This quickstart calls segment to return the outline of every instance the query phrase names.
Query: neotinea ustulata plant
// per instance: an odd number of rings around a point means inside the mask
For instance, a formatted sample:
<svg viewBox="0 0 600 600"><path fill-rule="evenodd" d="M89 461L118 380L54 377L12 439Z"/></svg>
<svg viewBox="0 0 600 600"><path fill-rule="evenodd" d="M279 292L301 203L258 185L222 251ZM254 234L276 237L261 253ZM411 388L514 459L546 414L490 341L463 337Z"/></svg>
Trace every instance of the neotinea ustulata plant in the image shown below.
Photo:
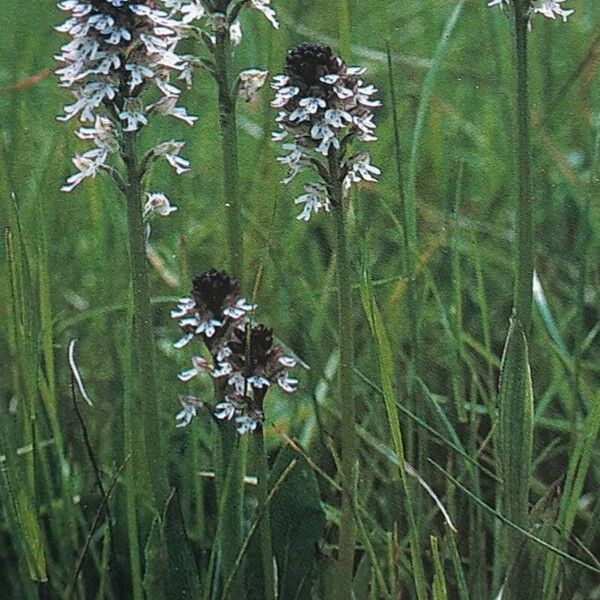
<svg viewBox="0 0 600 600"><path fill-rule="evenodd" d="M268 467L263 437L264 413L264 401L269 389L275 386L287 393L294 393L299 382L289 372L297 363L296 358L286 353L281 345L275 342L272 329L252 321L251 316L256 307L241 296L239 282L225 272L209 270L194 278L190 296L180 299L170 316L177 320L183 336L174 344L178 348L200 342L204 352L192 356L192 366L179 374L180 381L191 382L199 376L213 381L214 398L212 402L192 395L179 396L182 407L176 418L178 427L186 427L199 412L212 416L217 425L219 437L216 446L216 483L219 507L219 530L213 551L221 552L223 585L231 587L232 597L241 598L243 585L240 574L234 576L243 537L241 513L244 493L244 454L239 437L247 438L250 433L256 446L258 483L257 496L260 510L266 510L268 490ZM276 598L274 570L269 516L266 511L260 522L260 544L263 568L264 597L270 599Z"/></svg>
<svg viewBox="0 0 600 600"><path fill-rule="evenodd" d="M78 120L83 124L76 132L77 137L93 146L72 158L77 171L67 179L61 190L70 192L86 180L102 173L109 177L123 196L126 205L131 294L128 306L131 331L125 402L126 452L132 456L127 472L131 480L126 491L155 507L162 506L167 493L167 483L159 424L159 411L154 374L154 346L146 253L149 222L155 215L166 216L175 210L164 192L147 190L147 180L153 162L164 158L179 175L189 169L189 162L180 155L185 142L174 140L162 141L143 151L138 134L150 121L168 116L192 125L196 119L178 104L181 93L178 83L190 84L195 58L177 53L179 43L189 32L189 27L172 9L170 2L155 0L64 0L57 5L70 16L57 30L71 38L55 57L62 65L57 71L61 86L67 88L74 97L74 102L65 106L61 121ZM144 426L132 428L133 415L140 416ZM134 526L129 535L136 536Z"/></svg>
<svg viewBox="0 0 600 600"><path fill-rule="evenodd" d="M371 163L369 154L362 150L351 152L354 143L375 141L374 109L382 103L373 97L378 90L372 85L364 83L360 77L367 70L362 67L350 67L328 47L315 44L302 44L288 52L282 74L276 76L271 84L276 93L271 105L280 110L276 120L279 130L272 135L275 141L282 142L286 154L277 159L290 170L283 183L290 183L302 170L313 171L318 181L304 184L304 192L294 202L303 206L297 219L307 221L318 211L332 212L335 220L338 294L338 321L340 356L338 379L338 407L341 419L341 458L342 506L340 519L338 584L339 598L350 597L355 549L356 532L351 499L357 456L356 413L352 382L354 367L352 290L348 219L350 212L349 190L360 181L376 182L381 170Z"/></svg>

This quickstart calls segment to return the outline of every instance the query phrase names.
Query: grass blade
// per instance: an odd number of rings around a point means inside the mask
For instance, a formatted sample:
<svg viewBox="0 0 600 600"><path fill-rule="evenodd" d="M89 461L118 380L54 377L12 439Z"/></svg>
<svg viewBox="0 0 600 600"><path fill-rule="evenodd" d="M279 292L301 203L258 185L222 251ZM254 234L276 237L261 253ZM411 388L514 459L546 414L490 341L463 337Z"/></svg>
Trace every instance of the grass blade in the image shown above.
<svg viewBox="0 0 600 600"><path fill-rule="evenodd" d="M515 319L511 319L501 367L498 398L498 414L496 448L496 459L503 483L500 487L500 505L502 514L511 522L522 528L527 528L529 521L529 493L532 471L533 431L533 394L527 341L520 322ZM517 555L522 543L522 537L515 531L508 531L501 542L505 561Z"/></svg>
<svg viewBox="0 0 600 600"><path fill-rule="evenodd" d="M432 596L433 600L447 600L448 597L442 563L439 552L438 538L434 536L430 536L430 542L433 561L434 571L432 587Z"/></svg>
<svg viewBox="0 0 600 600"><path fill-rule="evenodd" d="M570 458L566 477L560 501L556 527L559 531L551 539L555 545L559 545L561 540L568 539L572 532L586 478L596 451L596 444L600 429L600 392L591 401L592 408L584 423L576 444ZM545 567L544 588L544 597L549 599L557 597L557 587L561 570L558 557L554 555L548 555Z"/></svg>
<svg viewBox="0 0 600 600"><path fill-rule="evenodd" d="M390 344L380 312L372 296L371 291L371 315L375 333L383 395L388 424L392 439L393 447L399 461L398 470L404 501L404 509L408 523L411 548L411 560L413 568L413 576L418 598L422 600L427 599L427 588L422 560L422 553L414 511L413 496L405 467L405 456L401 430L396 407L396 402L394 390L394 372L393 357Z"/></svg>

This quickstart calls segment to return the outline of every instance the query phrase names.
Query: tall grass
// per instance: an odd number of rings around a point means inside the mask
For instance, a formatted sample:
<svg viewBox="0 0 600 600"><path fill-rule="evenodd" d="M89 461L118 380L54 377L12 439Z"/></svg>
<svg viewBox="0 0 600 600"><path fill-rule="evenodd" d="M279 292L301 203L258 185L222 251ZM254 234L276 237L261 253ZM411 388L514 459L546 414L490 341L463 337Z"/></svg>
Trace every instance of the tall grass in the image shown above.
<svg viewBox="0 0 600 600"><path fill-rule="evenodd" d="M0 226L0 513L0 597L13 598L309 598L339 597L338 530L343 519L353 524L352 555L345 554L347 586L356 598L496 598L503 587L504 598L588 599L600 593L600 414L600 344L598 152L600 6L593 0L564 2L577 10L566 24L534 18L531 31L511 29L510 12L485 7L485 2L419 3L277 0L281 29L273 30L256 10L243 13L244 40L236 50L235 64L280 71L286 49L303 40L331 44L353 64L366 64L384 103L371 153L383 172L379 185L361 185L352 195L353 212L344 226L346 258L335 243L336 214L313 215L309 230L299 225L268 135L274 118L268 89L237 111L237 225L223 213L223 184L233 185L231 166L224 169L218 90L209 74L200 72L184 103L200 118L193 132L167 122L152 123L136 142L146 148L156 139L186 139L193 171L178 179L159 164L149 177L177 199L178 212L152 226L154 261L147 265L142 246L133 246L139 213L100 176L66 197L58 191L78 147L69 127L54 122L66 98L48 71L61 40L50 31L61 18L51 5L21 0L0 13ZM198 418L184 430L174 429L178 394L190 392L175 376L190 357L171 348L177 333L168 311L194 274L212 267L229 268L232 254L249 296L283 343L308 365L293 397L269 391L263 438L225 438L210 419ZM72 395L67 346L77 338L76 364L93 406ZM342 364L351 380L355 417L340 410L336 380ZM343 427L348 461L339 462L335 441ZM336 281L334 257L346 264L347 281ZM214 392L207 384L197 395L208 401ZM226 471L222 460L230 450L234 460ZM339 313L348 332L337 327Z"/></svg>

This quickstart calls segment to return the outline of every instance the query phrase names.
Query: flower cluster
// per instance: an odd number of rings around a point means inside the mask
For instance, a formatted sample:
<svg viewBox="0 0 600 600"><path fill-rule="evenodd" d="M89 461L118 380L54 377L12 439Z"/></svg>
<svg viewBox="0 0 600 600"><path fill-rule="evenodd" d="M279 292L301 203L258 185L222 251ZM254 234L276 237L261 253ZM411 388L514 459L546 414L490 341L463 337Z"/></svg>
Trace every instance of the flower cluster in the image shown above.
<svg viewBox="0 0 600 600"><path fill-rule="evenodd" d="M244 6L258 10L264 15L275 28L280 27L275 11L270 5L270 0L226 0L219 2L213 2L202 0L165 0L165 4L175 12L180 14L183 22L187 24L197 22L201 25L207 25L213 34L221 30L226 30L231 42L236 46L241 42L242 36L241 26L238 18L241 10ZM215 38L207 40L214 44Z"/></svg>
<svg viewBox="0 0 600 600"><path fill-rule="evenodd" d="M217 67L219 50L219 46L230 44L236 46L240 44L242 39L242 32L239 19L239 15L243 8L248 7L260 11L270 22L276 28L280 27L274 10L270 5L270 0L222 0L218 2L212 2L205 0L165 0L166 4L170 7L174 14L179 14L183 23L190 27L191 35L202 41L211 56L201 61L215 77L218 85L228 87L229 83L221 77ZM235 96L242 98L248 102L254 99L258 90L263 87L267 76L267 71L255 69L248 69L239 73L235 85Z"/></svg>
<svg viewBox="0 0 600 600"><path fill-rule="evenodd" d="M548 18L555 19L557 15L562 18L563 22L566 22L568 17L575 12L573 9L562 9L560 5L566 0L532 0L529 11L530 15L541 14ZM505 5L509 5L512 0L491 0L488 4L488 6Z"/></svg>
<svg viewBox="0 0 600 600"><path fill-rule="evenodd" d="M289 168L289 174L282 182L289 183L305 166L314 169L328 185L331 178L330 161L334 157L342 179L344 192L348 191L352 184L361 180L374 181L381 171L370 163L370 156L365 152L358 152L345 159L345 154L348 144L356 138L364 142L376 141L373 109L381 106L381 102L373 97L377 90L373 85L366 84L358 77L366 71L363 67L349 67L327 47L316 44L301 44L288 53L282 74L273 78L272 87L277 93L271 105L281 110L276 120L280 130L272 134L274 141L283 142L283 149L289 153L277 159ZM297 199L295 203L301 203L305 206L297 219L308 220L311 214L322 209L330 211L331 200L324 185L312 183L306 186L306 193ZM329 161L324 165L320 157L327 157Z"/></svg>
<svg viewBox="0 0 600 600"><path fill-rule="evenodd" d="M92 141L95 147L72 159L78 171L68 179L62 191L70 191L87 177L94 177L103 169L116 177L116 170L107 163L109 155L120 150L124 134L135 131L147 123L150 113L159 113L172 116L192 125L197 118L188 114L185 108L177 105L181 91L171 80L174 76L190 86L192 69L196 62L195 57L178 55L176 48L186 29L186 24L175 18L166 1L162 10L160 0L62 0L57 6L71 15L57 30L72 37L55 58L64 65L56 71L62 86L70 89L75 99L73 103L64 107L64 114L58 119L65 121L77 117L83 123L90 122L93 126L80 128L77 134L79 138ZM167 154L153 153L152 157L164 155L169 160ZM181 146L170 154L176 156Z"/></svg>
<svg viewBox="0 0 600 600"><path fill-rule="evenodd" d="M201 374L207 374L213 379L219 400L210 410L217 420L234 420L239 434L255 430L261 426L264 420L263 403L266 392L272 384L289 393L296 391L297 381L288 374L296 364L296 359L285 354L282 347L274 343L272 330L260 324L252 324L247 316L255 307L240 297L238 282L225 273L211 270L200 275L194 279L191 297L181 299L172 314L173 318L178 320L184 335L174 345L179 349L196 337L202 340L210 356L210 360L201 356L193 356L191 367L178 374L181 381L189 381ZM178 427L186 426L197 413L197 408L208 406L193 396L180 396L182 408L176 417Z"/></svg>

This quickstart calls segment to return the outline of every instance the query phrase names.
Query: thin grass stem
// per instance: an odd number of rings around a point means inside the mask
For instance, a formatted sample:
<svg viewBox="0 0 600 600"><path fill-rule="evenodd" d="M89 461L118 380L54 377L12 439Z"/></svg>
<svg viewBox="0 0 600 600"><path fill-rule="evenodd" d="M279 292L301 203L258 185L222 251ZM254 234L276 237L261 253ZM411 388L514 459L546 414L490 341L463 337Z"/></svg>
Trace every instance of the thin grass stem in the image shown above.
<svg viewBox="0 0 600 600"><path fill-rule="evenodd" d="M350 33L351 29L350 10L349 0L338 0L337 6L339 45L339 53L343 56L349 56L351 49L351 37Z"/></svg>
<svg viewBox="0 0 600 600"><path fill-rule="evenodd" d="M274 600L276 596L274 573L271 527L270 515L268 509L267 499L269 494L268 469L268 457L265 446L264 433L263 429L254 436L255 444L256 469L258 480L257 490L258 510L262 512L263 516L259 524L260 547L263 575L263 596L264 600Z"/></svg>
<svg viewBox="0 0 600 600"><path fill-rule="evenodd" d="M222 578L224 584L234 574L230 586L230 591L223 592L223 599L229 598L237 600L241 600L245 597L242 572L236 567L236 559L243 540L242 516L244 492L244 484L246 445L246 439L237 435L234 423L224 422L219 424L217 452L218 460L216 474L216 482L218 498L218 528L215 549L220 553ZM219 584L215 580L213 588Z"/></svg>

